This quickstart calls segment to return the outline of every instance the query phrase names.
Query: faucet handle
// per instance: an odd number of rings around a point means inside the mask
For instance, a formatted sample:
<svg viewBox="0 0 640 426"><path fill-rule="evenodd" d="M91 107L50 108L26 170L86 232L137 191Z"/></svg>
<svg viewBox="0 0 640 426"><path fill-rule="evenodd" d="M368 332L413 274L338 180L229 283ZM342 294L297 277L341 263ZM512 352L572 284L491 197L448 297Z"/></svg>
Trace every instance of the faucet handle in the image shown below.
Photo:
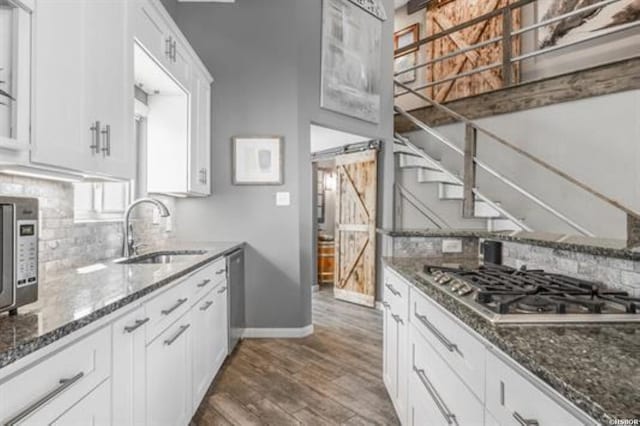
<svg viewBox="0 0 640 426"><path fill-rule="evenodd" d="M133 254L139 254L139 249L142 248L150 246L148 245L150 244L141 243L140 244L136 244L132 245L132 250Z"/></svg>

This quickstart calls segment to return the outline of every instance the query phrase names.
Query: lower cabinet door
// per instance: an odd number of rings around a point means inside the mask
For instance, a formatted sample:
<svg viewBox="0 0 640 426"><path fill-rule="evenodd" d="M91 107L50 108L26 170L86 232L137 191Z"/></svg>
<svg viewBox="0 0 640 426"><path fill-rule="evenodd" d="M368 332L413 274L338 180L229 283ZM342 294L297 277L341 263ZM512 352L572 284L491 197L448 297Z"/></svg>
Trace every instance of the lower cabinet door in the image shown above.
<svg viewBox="0 0 640 426"><path fill-rule="evenodd" d="M410 329L410 345L411 355L409 387L411 398L409 409L411 424L418 425L439 425L482 426L484 422L484 406L417 330L412 327Z"/></svg>
<svg viewBox="0 0 640 426"><path fill-rule="evenodd" d="M146 357L147 370L146 379L146 397L147 425L162 426L175 426L186 425L190 420L192 412L191 381L192 374L191 369L191 312L188 312L154 340L147 346Z"/></svg>
<svg viewBox="0 0 640 426"><path fill-rule="evenodd" d="M389 395L395 401L397 391L398 341L397 337L398 333L398 327L396 322L392 317L390 306L385 305L383 317L383 379Z"/></svg>
<svg viewBox="0 0 640 426"><path fill-rule="evenodd" d="M228 345L229 341L228 328L228 299L227 295L228 289L227 283L225 280L222 284L214 289L214 307L213 330L214 338L212 362L211 366L212 372L212 378L216 375L223 363L228 353Z"/></svg>
<svg viewBox="0 0 640 426"><path fill-rule="evenodd" d="M408 379L410 358L409 357L409 326L405 320L399 320L398 325L398 334L397 338L398 344L397 381L397 387L396 398L394 402L396 407L397 413L401 424L406 424L407 420L408 402Z"/></svg>
<svg viewBox="0 0 640 426"><path fill-rule="evenodd" d="M149 320L146 315L144 307L140 307L116 321L112 327L113 348L117 349L113 353L112 385L113 391L113 411L112 415L114 425L123 426L131 426L144 424L145 418L145 379L146 347L146 325Z"/></svg>
<svg viewBox="0 0 640 426"><path fill-rule="evenodd" d="M111 396L111 387L109 379L100 385L76 404L50 424L61 426L76 426L80 425L105 426L112 424L111 415L111 406L110 402ZM40 424L49 424L48 423L38 423ZM120 424L115 421L114 424Z"/></svg>
<svg viewBox="0 0 640 426"><path fill-rule="evenodd" d="M192 342L193 376L193 410L195 411L199 405L207 390L215 373L213 370L215 351L215 328L216 308L214 298L215 294L213 290L208 293L194 306L192 315L193 321Z"/></svg>

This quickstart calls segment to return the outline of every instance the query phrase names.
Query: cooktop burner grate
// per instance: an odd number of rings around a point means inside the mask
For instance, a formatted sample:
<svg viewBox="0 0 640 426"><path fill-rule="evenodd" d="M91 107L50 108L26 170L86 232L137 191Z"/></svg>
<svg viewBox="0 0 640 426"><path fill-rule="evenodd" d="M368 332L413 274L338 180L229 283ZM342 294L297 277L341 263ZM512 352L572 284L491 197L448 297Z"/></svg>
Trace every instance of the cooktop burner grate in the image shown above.
<svg viewBox="0 0 640 426"><path fill-rule="evenodd" d="M630 296L627 292L607 289L603 284L535 269L517 269L500 265L483 265L476 269L453 268L425 265L424 272L437 277L436 281L442 285L453 284L454 293L460 295L472 294L477 303L498 314L533 314L537 313L556 314L634 314L639 311L640 299ZM461 292L460 288L465 288L469 291Z"/></svg>

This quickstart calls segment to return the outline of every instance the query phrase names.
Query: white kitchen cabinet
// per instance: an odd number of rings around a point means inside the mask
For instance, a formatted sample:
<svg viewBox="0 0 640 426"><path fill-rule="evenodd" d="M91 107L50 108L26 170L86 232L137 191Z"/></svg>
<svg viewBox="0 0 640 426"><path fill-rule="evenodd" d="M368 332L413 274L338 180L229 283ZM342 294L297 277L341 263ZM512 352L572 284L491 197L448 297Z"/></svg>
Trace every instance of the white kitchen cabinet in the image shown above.
<svg viewBox="0 0 640 426"><path fill-rule="evenodd" d="M214 352L212 358L212 367L213 371L212 378L218 372L224 361L228 353L228 343L229 339L228 334L228 299L227 295L228 289L226 282L214 290L214 298L215 316L213 320L213 324L214 344L213 343Z"/></svg>
<svg viewBox="0 0 640 426"><path fill-rule="evenodd" d="M110 406L111 392L109 380L107 380L100 385L62 415L51 423L53 426L75 426L80 425L107 426L113 424L122 425L116 421L112 422Z"/></svg>
<svg viewBox="0 0 640 426"><path fill-rule="evenodd" d="M189 148L189 192L195 194L207 196L211 194L211 142L211 79L200 71L196 69L193 73L192 80L191 109L192 113L191 128L191 138Z"/></svg>
<svg viewBox="0 0 640 426"><path fill-rule="evenodd" d="M192 389L191 328L193 324L191 311L179 319L163 333L147 346L146 361L147 368L146 387L146 408L147 418L146 425L186 425L190 420L193 412L192 397Z"/></svg>
<svg viewBox="0 0 640 426"><path fill-rule="evenodd" d="M0 95L0 148L7 148L9 156L14 155L21 155L17 151L27 151L30 145L31 93L31 81L30 77L32 50L32 12L33 2L31 0L24 2L3 2L0 11L0 90L5 93Z"/></svg>
<svg viewBox="0 0 640 426"><path fill-rule="evenodd" d="M529 424L575 426L586 424L584 420L580 420L559 403L555 401L546 393L526 379L515 369L492 353L488 353L487 357L486 402L487 409L499 424L508 425Z"/></svg>
<svg viewBox="0 0 640 426"><path fill-rule="evenodd" d="M34 17L34 138L30 161L38 164L129 179L134 176L134 153L132 45L130 38L127 3L122 0L97 0L89 2L80 2L73 0L38 0Z"/></svg>
<svg viewBox="0 0 640 426"><path fill-rule="evenodd" d="M408 401L407 391L408 369L408 321L407 317L409 298L407 285L399 280L396 276L385 271L385 288L383 304L384 309L383 328L383 378L391 399L401 423L406 423Z"/></svg>
<svg viewBox="0 0 640 426"><path fill-rule="evenodd" d="M146 337L147 326L149 318L146 314L145 307L141 306L117 320L113 323L112 330L113 347L117 349L113 353L112 373L113 405L112 416L114 425L131 426L144 424L146 415L145 409Z"/></svg>
<svg viewBox="0 0 640 426"><path fill-rule="evenodd" d="M18 374L0 380L0 423L35 425L49 424L75 405L100 384L109 378L111 369L111 344L110 327L105 327L74 343L26 369ZM110 400L106 398L106 404L110 407Z"/></svg>
<svg viewBox="0 0 640 426"><path fill-rule="evenodd" d="M215 374L213 363L215 348L214 330L216 313L216 307L214 301L214 293L211 289L193 308L193 336L192 340L193 378L192 382L193 386L193 409L195 410L204 396Z"/></svg>

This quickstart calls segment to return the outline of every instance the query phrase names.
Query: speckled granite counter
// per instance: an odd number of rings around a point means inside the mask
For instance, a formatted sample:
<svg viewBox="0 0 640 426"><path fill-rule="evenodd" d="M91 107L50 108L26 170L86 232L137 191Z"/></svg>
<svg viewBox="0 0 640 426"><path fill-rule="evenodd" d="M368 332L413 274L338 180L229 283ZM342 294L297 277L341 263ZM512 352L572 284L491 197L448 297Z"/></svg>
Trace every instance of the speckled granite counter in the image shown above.
<svg viewBox="0 0 640 426"><path fill-rule="evenodd" d="M379 233L393 237L475 238L488 238L503 241L507 241L568 251L621 259L640 261L640 249L631 250L625 247L626 242L620 240L572 236L540 232L489 232L485 230L425 229L403 230L396 230L378 229Z"/></svg>
<svg viewBox="0 0 640 426"><path fill-rule="evenodd" d="M385 263L408 280L418 289L441 305L487 340L492 343L596 420L607 425L614 419L640 419L640 324L618 325L558 325L494 326L464 305L435 288L427 279L419 275L426 260L422 258L385 258ZM428 263L434 263L431 258Z"/></svg>
<svg viewBox="0 0 640 426"><path fill-rule="evenodd" d="M66 274L50 277L41 273L38 302L20 307L18 316L10 316L6 313L0 314L0 369L33 352L101 318L195 270L213 260L243 246L243 243L229 242L195 243L185 242L169 242L165 245L156 247L148 251L169 250L205 250L206 254L179 256L174 262L167 264L117 264L108 259L94 268L85 268L85 271L75 269Z"/></svg>

